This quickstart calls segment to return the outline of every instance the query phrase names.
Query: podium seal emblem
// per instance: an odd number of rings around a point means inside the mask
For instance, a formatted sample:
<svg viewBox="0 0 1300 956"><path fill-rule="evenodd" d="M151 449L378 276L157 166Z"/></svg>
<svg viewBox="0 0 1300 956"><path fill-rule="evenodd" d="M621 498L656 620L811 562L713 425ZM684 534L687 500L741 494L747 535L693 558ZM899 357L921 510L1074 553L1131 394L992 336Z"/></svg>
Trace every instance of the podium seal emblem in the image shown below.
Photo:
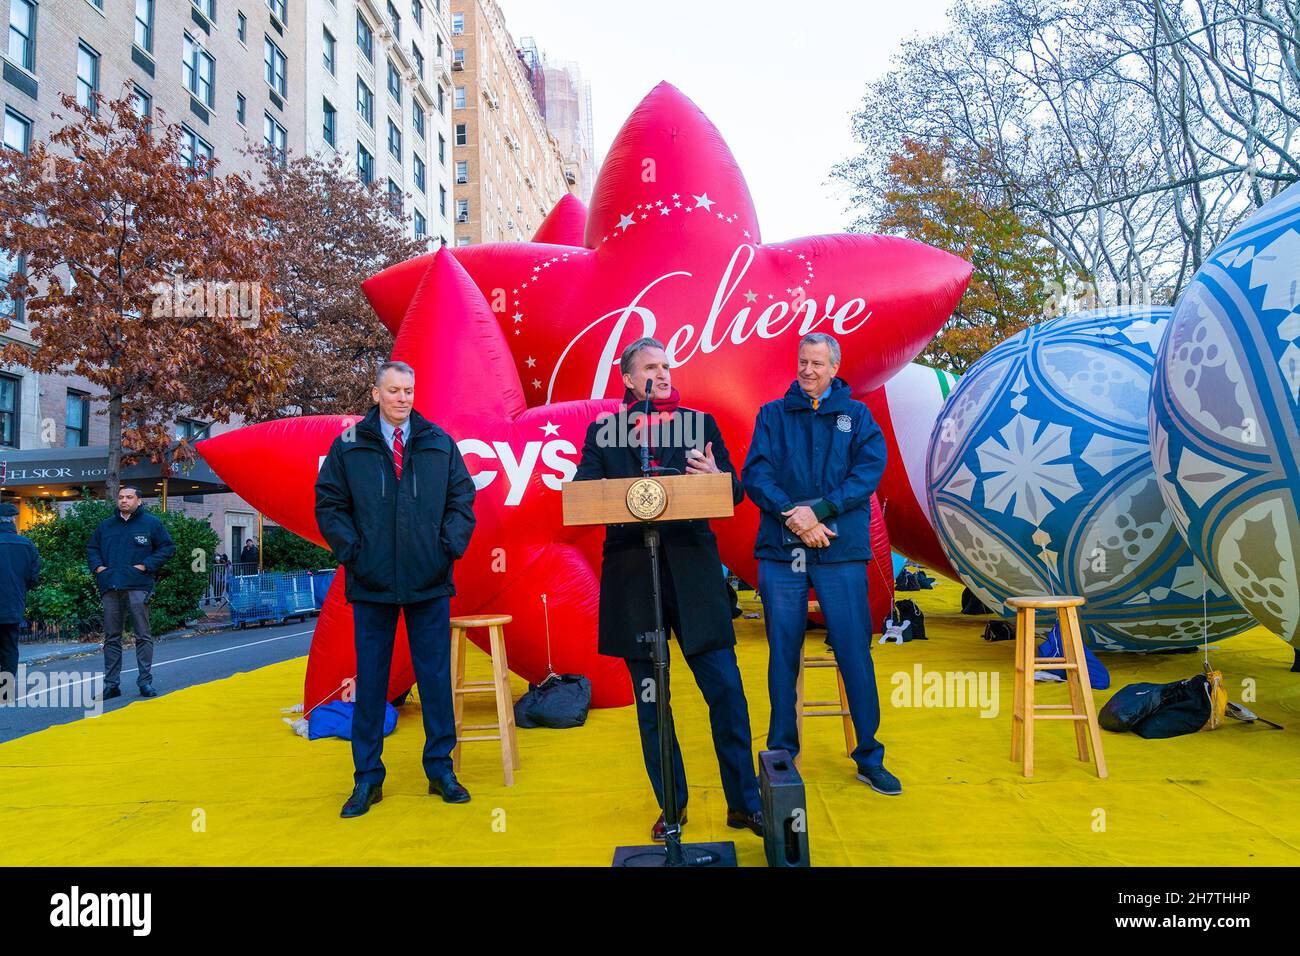
<svg viewBox="0 0 1300 956"><path fill-rule="evenodd" d="M634 516L642 520L653 520L665 511L667 503L667 495L662 483L652 478L641 478L629 486L626 496L626 503L629 510Z"/></svg>

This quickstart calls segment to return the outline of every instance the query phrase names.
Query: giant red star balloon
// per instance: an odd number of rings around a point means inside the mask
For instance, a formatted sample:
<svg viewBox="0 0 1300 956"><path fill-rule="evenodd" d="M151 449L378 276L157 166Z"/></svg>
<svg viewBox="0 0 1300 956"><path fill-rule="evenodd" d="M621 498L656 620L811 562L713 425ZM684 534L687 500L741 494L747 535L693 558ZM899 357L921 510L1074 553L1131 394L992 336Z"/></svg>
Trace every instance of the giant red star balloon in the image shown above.
<svg viewBox="0 0 1300 956"><path fill-rule="evenodd" d="M597 415L619 407L615 401L576 401L527 408L504 335L476 287L448 252L432 257L408 306L414 318L403 323L391 355L416 369L416 409L454 435L476 482L476 528L466 555L456 564L453 614L508 613L515 619L505 630L510 669L533 682L546 677L549 659L557 672L586 674L592 681L594 706L617 706L631 702L630 678L621 660L600 656L596 649L600 530L562 527L559 488L573 474L587 426ZM283 420L247 427L198 443L198 451L240 496L288 529L324 546L314 517L314 486L320 460L335 437L358 417L324 416ZM308 709L345 694L355 671L352 618L344 598L341 570L318 619L308 663L303 699ZM392 699L413 685L414 677L404 631L400 629L388 688Z"/></svg>
<svg viewBox="0 0 1300 956"><path fill-rule="evenodd" d="M908 239L870 235L823 235L764 245L744 177L717 129L693 103L669 83L661 83L646 96L621 128L599 173L582 242L575 242L583 209L574 199L561 202L538 232L537 241L460 247L454 250L500 320L531 406L553 401L622 396L623 386L616 368L621 348L643 334L666 341L684 404L713 413L738 466L747 452L758 405L781 395L796 375L796 343L806 331L830 331L844 347L840 372L861 399L913 359L952 313L970 278L971 266L960 258ZM380 318L397 334L429 262L428 255L395 266L364 282L365 291ZM747 504L716 530L725 563L752 582L757 511Z"/></svg>

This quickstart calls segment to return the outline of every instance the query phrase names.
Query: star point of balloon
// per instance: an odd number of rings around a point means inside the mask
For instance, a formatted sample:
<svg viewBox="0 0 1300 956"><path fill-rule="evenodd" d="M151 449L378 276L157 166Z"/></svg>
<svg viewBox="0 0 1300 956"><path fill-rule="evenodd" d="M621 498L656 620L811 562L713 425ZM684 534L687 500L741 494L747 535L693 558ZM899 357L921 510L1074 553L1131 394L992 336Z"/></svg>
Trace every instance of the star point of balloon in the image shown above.
<svg viewBox="0 0 1300 956"><path fill-rule="evenodd" d="M630 678L621 661L596 653L600 537L595 529L563 527L559 489L573 475L588 423L619 405L611 401L576 401L529 408L501 329L477 288L449 252L443 250L428 259L392 349L392 357L415 368L415 408L456 438L476 486L476 529L466 555L455 564L452 614L501 613L514 617L505 632L510 670L536 683L550 672L585 674L593 683L593 706L617 706L631 702ZM199 452L236 493L284 527L324 547L314 516L314 487L320 461L338 435L361 416L297 417L249 426L198 443ZM339 570L322 607L308 660L303 702L308 710L332 699L346 699L356 669L351 613L343 595L343 569ZM399 629L389 684L389 699L395 699L415 683L404 628ZM486 642L486 634L470 633L475 642Z"/></svg>
<svg viewBox="0 0 1300 956"><path fill-rule="evenodd" d="M665 342L683 404L715 415L736 466L744 461L759 404L780 397L796 375L798 341L807 332L830 332L842 347L841 375L861 400L918 355L956 308L972 273L970 263L948 253L903 237L859 234L820 235L763 244L757 214L739 165L718 130L699 108L670 83L661 82L639 103L616 136L596 180L589 214L575 197L565 196L549 214L532 241L461 246L453 250L493 309L519 372L527 404L623 395L617 361L623 346L645 335ZM392 266L364 284L379 317L397 334L429 256ZM745 504L733 520L716 525L725 563L751 581L757 510ZM789 152L795 170L799 144L774 138L772 148Z"/></svg>

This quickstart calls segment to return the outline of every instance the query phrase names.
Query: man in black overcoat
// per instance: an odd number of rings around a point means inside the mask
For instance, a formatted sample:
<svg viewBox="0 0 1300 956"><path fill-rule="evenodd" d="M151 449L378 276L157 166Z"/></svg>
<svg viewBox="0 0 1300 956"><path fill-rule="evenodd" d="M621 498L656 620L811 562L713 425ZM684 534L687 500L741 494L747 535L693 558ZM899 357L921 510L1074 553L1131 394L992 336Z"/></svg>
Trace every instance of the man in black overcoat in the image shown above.
<svg viewBox="0 0 1300 956"><path fill-rule="evenodd" d="M661 522L660 571L665 626L674 637L708 705L713 738L728 806L727 825L762 834L763 824L758 783L755 774L748 708L734 650L736 641L727 587L715 537L707 520ZM663 474L731 473L734 503L739 504L745 495L712 415L680 406L663 344L645 337L627 346L620 360L627 410L596 421L589 427L574 481L640 477L644 443L649 442L652 463L666 469ZM625 659L632 679L645 766L661 808L663 803L651 643L647 638L655 629L649 550L640 524L609 525L604 546L599 609L599 652ZM680 822L685 825L688 790L681 754L675 735L672 744ZM654 841L665 840L663 813L651 830ZM653 414L647 422L646 401L648 381Z"/></svg>

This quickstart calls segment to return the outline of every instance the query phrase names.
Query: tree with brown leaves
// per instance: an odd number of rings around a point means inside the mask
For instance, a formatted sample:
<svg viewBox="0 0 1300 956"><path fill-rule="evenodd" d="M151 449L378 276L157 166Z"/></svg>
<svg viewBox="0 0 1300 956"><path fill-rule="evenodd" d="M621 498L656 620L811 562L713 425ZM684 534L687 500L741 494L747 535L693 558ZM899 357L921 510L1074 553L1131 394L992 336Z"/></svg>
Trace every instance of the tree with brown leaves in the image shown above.
<svg viewBox="0 0 1300 956"><path fill-rule="evenodd" d="M244 175L217 175L216 162L183 154L180 126L138 116L128 91L121 99L87 109L65 94L60 101L74 116L45 142L34 142L27 154L0 149L0 246L25 263L10 283L8 294L25 299L32 345L10 343L0 353L3 361L42 373L64 372L83 375L105 393L109 423L108 496L116 496L123 459L188 460L194 453L187 443L174 444L171 425L180 414L224 422L236 414L253 419L275 414L290 362L270 284L274 248L265 201Z"/></svg>
<svg viewBox="0 0 1300 956"><path fill-rule="evenodd" d="M389 266L430 250L429 240L410 238L409 216L403 217L377 183L363 184L341 158L293 157L286 162L268 149L255 150L261 164L261 192L264 202L275 211L276 265L275 288L281 308L281 330L296 356L283 397L282 414L347 414L367 406L375 369L391 352L392 336L373 313L361 290L362 281Z"/></svg>

